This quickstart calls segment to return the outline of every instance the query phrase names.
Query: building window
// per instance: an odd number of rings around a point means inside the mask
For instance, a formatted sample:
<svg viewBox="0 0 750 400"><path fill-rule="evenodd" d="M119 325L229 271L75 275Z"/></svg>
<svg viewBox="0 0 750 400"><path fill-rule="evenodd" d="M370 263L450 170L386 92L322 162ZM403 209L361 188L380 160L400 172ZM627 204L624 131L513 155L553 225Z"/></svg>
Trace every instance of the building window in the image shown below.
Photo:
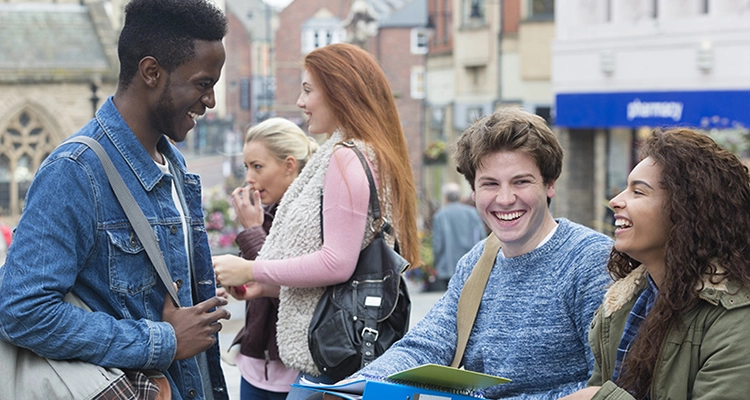
<svg viewBox="0 0 750 400"><path fill-rule="evenodd" d="M240 83L240 108L243 110L249 110L251 106L251 86L249 78L241 78Z"/></svg>
<svg viewBox="0 0 750 400"><path fill-rule="evenodd" d="M450 34L452 29L452 22L451 15L450 11L452 11L451 0L444 0L444 3L442 13L442 28L443 36L442 34L443 43L448 43L450 38Z"/></svg>
<svg viewBox="0 0 750 400"><path fill-rule="evenodd" d="M485 21L486 11L486 0L462 0L463 4L463 21L464 25L484 25Z"/></svg>
<svg viewBox="0 0 750 400"><path fill-rule="evenodd" d="M445 109L441 107L436 107L431 109L430 127L434 130L438 130L442 133L437 137L443 140L442 129L444 122Z"/></svg>
<svg viewBox="0 0 750 400"><path fill-rule="evenodd" d="M428 51L428 47L429 35L427 31L422 29L411 29L411 54L426 54Z"/></svg>
<svg viewBox="0 0 750 400"><path fill-rule="evenodd" d="M473 124L475 122L483 116L483 108L480 106L476 106L474 107L468 107L466 115L467 119L466 123L469 125Z"/></svg>
<svg viewBox="0 0 750 400"><path fill-rule="evenodd" d="M535 19L550 19L554 18L554 0L531 0L530 18Z"/></svg>
<svg viewBox="0 0 750 400"><path fill-rule="evenodd" d="M0 134L0 215L9 216L19 216L23 207L23 200L30 185L34 175L41 162L51 153L55 146L52 142L49 134L33 112L23 110L14 117L8 125L3 128Z"/></svg>
<svg viewBox="0 0 750 400"><path fill-rule="evenodd" d="M302 31L302 44L301 49L303 54L306 54L315 49L321 47L334 43L339 43L343 41L343 32L337 28L331 29L306 29Z"/></svg>
<svg viewBox="0 0 750 400"><path fill-rule="evenodd" d="M425 88L425 70L424 66L412 66L411 69L410 86L410 90L411 98L416 99L423 99L426 97Z"/></svg>
<svg viewBox="0 0 750 400"><path fill-rule="evenodd" d="M306 54L315 49L321 47L334 43L339 43L345 41L346 35L346 30L342 25L342 21L338 18L334 17L330 12L320 12L312 18L303 23L301 27L301 53Z"/></svg>

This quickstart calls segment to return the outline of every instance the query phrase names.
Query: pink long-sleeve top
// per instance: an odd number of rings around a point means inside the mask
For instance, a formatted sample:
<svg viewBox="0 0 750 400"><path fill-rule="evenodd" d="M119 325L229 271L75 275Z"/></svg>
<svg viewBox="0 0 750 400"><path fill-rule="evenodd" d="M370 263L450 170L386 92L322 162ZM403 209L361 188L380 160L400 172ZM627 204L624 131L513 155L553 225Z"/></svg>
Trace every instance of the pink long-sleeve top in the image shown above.
<svg viewBox="0 0 750 400"><path fill-rule="evenodd" d="M279 260L256 260L252 271L257 282L292 287L321 287L341 283L350 278L354 271L364 237L369 203L369 186L366 174L355 152L343 147L335 150L327 168L323 189L323 246L319 251L294 258ZM377 186L377 177L373 174ZM297 221L302 225L306 221Z"/></svg>

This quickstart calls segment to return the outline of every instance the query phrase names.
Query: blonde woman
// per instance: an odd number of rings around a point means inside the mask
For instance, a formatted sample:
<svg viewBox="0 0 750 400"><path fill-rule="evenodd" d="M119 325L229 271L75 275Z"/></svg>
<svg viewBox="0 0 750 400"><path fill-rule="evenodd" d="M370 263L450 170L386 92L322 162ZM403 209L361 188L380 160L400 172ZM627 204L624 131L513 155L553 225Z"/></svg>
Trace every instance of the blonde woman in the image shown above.
<svg viewBox="0 0 750 400"><path fill-rule="evenodd" d="M247 170L245 178L246 186L235 189L232 194L232 201L239 223L243 229L236 238L242 257L249 260L255 259L264 242L273 222L278 203L291 183L298 175L318 145L295 124L283 118L271 118L249 129L246 134L243 152L244 164ZM239 344L240 350L234 361L241 373L240 400L285 399L291 383L297 378L298 371L287 367L279 358L276 340L276 327L279 301L278 297L259 297L260 293L252 293L252 287L246 290L229 287L228 292L238 298L250 298L246 304L246 321L244 329L237 335L233 344Z"/></svg>

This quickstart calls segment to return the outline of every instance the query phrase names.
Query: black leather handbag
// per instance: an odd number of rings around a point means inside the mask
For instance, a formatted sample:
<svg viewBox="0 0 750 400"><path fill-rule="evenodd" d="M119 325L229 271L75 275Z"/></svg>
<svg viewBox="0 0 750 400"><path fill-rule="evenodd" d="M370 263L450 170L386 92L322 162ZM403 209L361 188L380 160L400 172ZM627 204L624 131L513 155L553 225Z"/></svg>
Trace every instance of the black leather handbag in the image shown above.
<svg viewBox="0 0 750 400"><path fill-rule="evenodd" d="M308 331L308 341L313 360L322 373L337 381L352 374L368 364L403 336L408 331L411 302L402 274L410 265L398 252L398 242L394 250L387 244L384 234L392 234L392 226L382 218L377 193L369 166L360 151L350 141L343 144L353 149L362 163L369 181L370 203L375 221L382 221L371 243L360 252L355 271L351 278L343 283L327 287L317 306Z"/></svg>

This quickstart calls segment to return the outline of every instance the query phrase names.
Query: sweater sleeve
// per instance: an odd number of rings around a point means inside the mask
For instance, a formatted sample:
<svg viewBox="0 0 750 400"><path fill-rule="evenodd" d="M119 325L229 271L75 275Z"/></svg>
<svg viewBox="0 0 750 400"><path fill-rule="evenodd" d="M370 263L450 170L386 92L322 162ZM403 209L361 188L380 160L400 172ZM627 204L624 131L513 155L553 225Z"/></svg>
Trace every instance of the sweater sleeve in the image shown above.
<svg viewBox="0 0 750 400"><path fill-rule="evenodd" d="M265 241L266 237L266 233L262 226L254 226L240 232L237 236L235 240L241 252L241 256L245 259L254 260Z"/></svg>
<svg viewBox="0 0 750 400"><path fill-rule="evenodd" d="M369 187L366 175L356 154L348 148L339 148L334 152L327 169L323 187L323 245L320 250L303 256L282 260L257 260L252 268L256 282L294 287L322 287L344 282L353 274L364 237L369 203Z"/></svg>

